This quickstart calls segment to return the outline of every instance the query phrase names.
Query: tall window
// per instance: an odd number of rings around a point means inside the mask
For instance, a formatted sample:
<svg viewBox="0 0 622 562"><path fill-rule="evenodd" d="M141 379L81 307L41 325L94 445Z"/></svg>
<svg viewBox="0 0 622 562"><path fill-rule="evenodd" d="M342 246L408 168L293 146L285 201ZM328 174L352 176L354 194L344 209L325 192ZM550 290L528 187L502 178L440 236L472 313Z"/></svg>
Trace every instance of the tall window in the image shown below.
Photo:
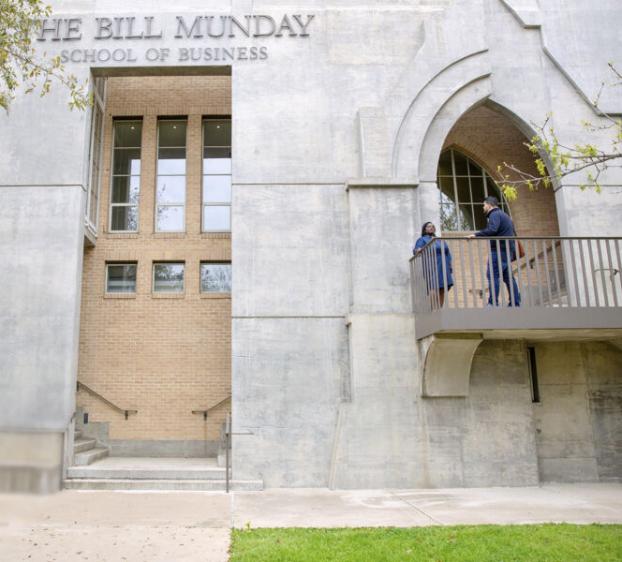
<svg viewBox="0 0 622 562"><path fill-rule="evenodd" d="M450 149L442 153L439 160L438 173L438 184L440 192L442 230L449 231L465 231L478 230L486 226L486 218L483 212L482 203L486 196L496 196L500 202L500 207L509 214L509 208L498 187L490 175L472 160L455 150Z"/></svg>
<svg viewBox="0 0 622 562"><path fill-rule="evenodd" d="M110 204L110 231L133 232L138 231L138 218L141 164L141 146L142 124L141 120L116 120L113 126L113 161L112 182Z"/></svg>
<svg viewBox="0 0 622 562"><path fill-rule="evenodd" d="M231 120L227 118L210 118L203 121L203 205L202 228L204 232L231 231Z"/></svg>
<svg viewBox="0 0 622 562"><path fill-rule="evenodd" d="M89 184L86 214L87 221L93 231L97 232L99 193L101 169L103 129L103 113L105 93L105 78L95 78L94 82L91 130L89 150L90 174L88 180Z"/></svg>
<svg viewBox="0 0 622 562"><path fill-rule="evenodd" d="M181 232L185 230L186 175L186 137L187 121L180 119L163 119L158 121L158 152L156 198L156 231L163 232Z"/></svg>

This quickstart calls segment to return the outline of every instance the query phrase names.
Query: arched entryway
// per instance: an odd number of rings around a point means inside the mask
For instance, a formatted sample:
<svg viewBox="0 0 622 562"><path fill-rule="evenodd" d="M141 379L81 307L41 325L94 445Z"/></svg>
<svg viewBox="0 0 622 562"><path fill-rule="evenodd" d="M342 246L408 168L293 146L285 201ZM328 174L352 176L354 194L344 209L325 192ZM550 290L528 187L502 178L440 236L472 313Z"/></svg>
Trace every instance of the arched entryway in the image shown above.
<svg viewBox="0 0 622 562"><path fill-rule="evenodd" d="M518 185L518 196L515 200L506 202L501 195L498 183L501 178L496 169L505 162L527 172L537 175L533 156L525 145L529 140L508 117L490 105L484 104L469 110L454 125L445 140L438 164L438 178L441 231L456 232L478 230L486 223L481 208L481 201L485 195L494 195L500 198L502 207L511 214L518 234L522 236L559 236L559 226L553 189L530 190L525 184ZM505 170L509 180L519 180L515 173Z"/></svg>

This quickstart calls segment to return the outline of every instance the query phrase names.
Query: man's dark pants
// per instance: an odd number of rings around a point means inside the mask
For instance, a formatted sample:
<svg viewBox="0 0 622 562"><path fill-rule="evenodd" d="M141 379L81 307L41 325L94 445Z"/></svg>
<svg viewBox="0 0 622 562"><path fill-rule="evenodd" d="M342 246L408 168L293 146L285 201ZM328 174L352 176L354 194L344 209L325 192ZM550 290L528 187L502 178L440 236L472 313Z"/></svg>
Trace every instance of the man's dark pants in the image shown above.
<svg viewBox="0 0 622 562"><path fill-rule="evenodd" d="M499 301L500 277L502 277L508 291L508 302L510 302L510 306L520 306L521 299L518 287L511 270L511 266L506 253L502 252L498 254L496 251L491 251L490 258L487 269L487 277L489 289L489 295L488 304L498 306ZM493 283L491 283L491 274L490 276L491 263L493 271ZM513 293L513 300L512 298L511 285Z"/></svg>

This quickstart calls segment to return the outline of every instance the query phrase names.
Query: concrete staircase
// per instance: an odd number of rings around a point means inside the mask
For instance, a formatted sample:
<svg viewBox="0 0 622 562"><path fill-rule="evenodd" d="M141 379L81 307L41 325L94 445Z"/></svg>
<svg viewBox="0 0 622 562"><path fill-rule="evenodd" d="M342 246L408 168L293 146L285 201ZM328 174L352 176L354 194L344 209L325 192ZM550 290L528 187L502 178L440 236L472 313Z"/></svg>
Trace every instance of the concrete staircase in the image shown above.
<svg viewBox="0 0 622 562"><path fill-rule="evenodd" d="M87 465L76 465L69 468L63 487L70 489L93 490L133 490L214 491L225 491L225 468L219 467L216 458L155 458L133 457L107 457ZM231 480L229 489L243 491L255 491L263 489L263 482L259 480Z"/></svg>
<svg viewBox="0 0 622 562"><path fill-rule="evenodd" d="M74 466L87 466L98 460L105 458L109 455L109 449L104 447L97 447L97 440L86 437L82 437L82 431L76 430L74 440Z"/></svg>

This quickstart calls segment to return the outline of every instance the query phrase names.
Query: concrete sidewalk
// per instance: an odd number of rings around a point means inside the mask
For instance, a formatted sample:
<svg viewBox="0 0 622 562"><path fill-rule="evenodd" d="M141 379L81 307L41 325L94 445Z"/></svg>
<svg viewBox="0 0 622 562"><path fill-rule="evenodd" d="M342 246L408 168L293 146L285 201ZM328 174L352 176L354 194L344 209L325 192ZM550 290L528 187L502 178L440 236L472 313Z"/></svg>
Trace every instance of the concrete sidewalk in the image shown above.
<svg viewBox="0 0 622 562"><path fill-rule="evenodd" d="M236 492L229 495L219 492L102 492L67 491L51 496L0 495L0 560L5 561L146 561L227 561L231 526L274 527L412 526L496 523L500 524L551 522L588 523L622 523L622 484L573 484L523 488L452 489L399 491L331 491L323 489L284 489L259 492Z"/></svg>

